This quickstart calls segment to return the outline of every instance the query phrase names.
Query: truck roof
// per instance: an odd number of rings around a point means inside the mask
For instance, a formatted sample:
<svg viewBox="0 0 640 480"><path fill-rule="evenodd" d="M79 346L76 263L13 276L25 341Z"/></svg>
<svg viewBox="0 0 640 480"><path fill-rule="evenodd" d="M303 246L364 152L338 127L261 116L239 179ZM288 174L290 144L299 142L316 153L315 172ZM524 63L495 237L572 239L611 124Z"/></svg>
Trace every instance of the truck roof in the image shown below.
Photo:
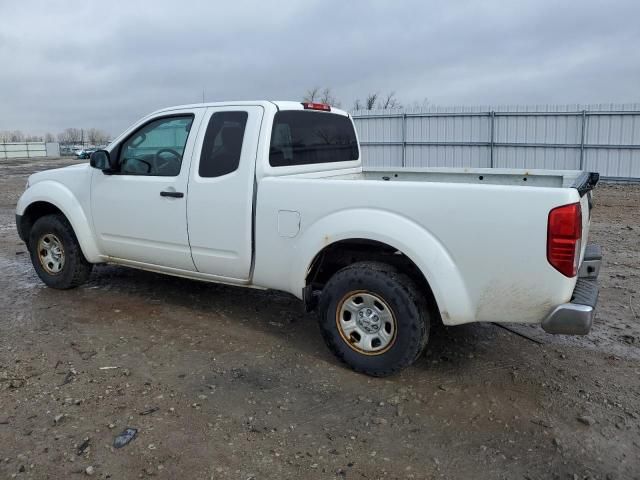
<svg viewBox="0 0 640 480"><path fill-rule="evenodd" d="M304 110L303 103L298 101L281 101L259 100L253 101L236 101L210 102L173 106L160 109L152 113L151 116L159 113L172 111L176 110L198 108L215 107L238 106L259 105L263 106L270 105L275 105L280 110ZM331 113L341 114L339 115L349 116L348 112L331 106Z"/></svg>

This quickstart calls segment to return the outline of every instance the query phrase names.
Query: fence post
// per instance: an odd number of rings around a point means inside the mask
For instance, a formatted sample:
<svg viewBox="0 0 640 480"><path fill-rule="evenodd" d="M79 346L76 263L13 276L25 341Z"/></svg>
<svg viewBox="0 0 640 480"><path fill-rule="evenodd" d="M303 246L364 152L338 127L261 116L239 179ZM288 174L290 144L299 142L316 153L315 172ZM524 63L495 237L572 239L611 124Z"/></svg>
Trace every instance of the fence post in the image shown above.
<svg viewBox="0 0 640 480"><path fill-rule="evenodd" d="M406 167L406 130L407 116L406 112L403 112L402 119L402 167Z"/></svg>
<svg viewBox="0 0 640 480"><path fill-rule="evenodd" d="M490 167L494 169L494 129L495 115L495 111L491 111L490 114Z"/></svg>
<svg viewBox="0 0 640 480"><path fill-rule="evenodd" d="M580 151L579 168L582 171L584 167L584 147L585 143L586 125L586 110L582 110L581 133Z"/></svg>

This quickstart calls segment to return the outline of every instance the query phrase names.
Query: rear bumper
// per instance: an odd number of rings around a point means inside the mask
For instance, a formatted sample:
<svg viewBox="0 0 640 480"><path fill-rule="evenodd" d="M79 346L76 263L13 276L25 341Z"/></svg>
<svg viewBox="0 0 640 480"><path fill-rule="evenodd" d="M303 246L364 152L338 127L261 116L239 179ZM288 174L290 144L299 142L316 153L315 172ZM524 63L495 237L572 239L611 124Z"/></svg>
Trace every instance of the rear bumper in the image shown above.
<svg viewBox="0 0 640 480"><path fill-rule="evenodd" d="M598 288L597 279L602 258L600 247L593 245L589 245L586 250L582 265L579 272L579 276L570 302L556 307L543 321L541 326L547 333L571 335L585 335L590 331L598 298Z"/></svg>
<svg viewBox="0 0 640 480"><path fill-rule="evenodd" d="M597 278L599 274L602 257L601 248L597 245L590 244L586 248L584 258L579 270L578 275L579 278Z"/></svg>

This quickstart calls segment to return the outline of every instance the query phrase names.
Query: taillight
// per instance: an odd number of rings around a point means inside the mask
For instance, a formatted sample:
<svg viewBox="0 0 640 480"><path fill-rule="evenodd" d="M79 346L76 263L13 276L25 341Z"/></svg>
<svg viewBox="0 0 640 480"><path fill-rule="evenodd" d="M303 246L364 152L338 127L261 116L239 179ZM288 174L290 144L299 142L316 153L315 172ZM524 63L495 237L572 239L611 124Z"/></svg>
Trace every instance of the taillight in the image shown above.
<svg viewBox="0 0 640 480"><path fill-rule="evenodd" d="M302 104L304 109L316 110L329 112L331 109L330 105L325 104L321 103L307 102L303 102Z"/></svg>
<svg viewBox="0 0 640 480"><path fill-rule="evenodd" d="M550 211L548 219L547 254L547 258L550 264L560 272L568 277L574 277L577 273L581 247L582 221L582 216L580 203L575 203L555 208Z"/></svg>

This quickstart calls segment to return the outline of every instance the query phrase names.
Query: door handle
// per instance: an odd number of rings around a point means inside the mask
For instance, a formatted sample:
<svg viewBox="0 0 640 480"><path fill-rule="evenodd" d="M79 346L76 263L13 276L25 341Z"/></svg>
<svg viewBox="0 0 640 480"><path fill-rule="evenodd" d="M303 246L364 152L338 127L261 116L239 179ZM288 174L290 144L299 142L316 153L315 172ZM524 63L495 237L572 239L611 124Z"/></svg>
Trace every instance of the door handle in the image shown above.
<svg viewBox="0 0 640 480"><path fill-rule="evenodd" d="M178 198L182 198L184 197L184 193L182 192L168 191L161 191L159 196L166 197Z"/></svg>

